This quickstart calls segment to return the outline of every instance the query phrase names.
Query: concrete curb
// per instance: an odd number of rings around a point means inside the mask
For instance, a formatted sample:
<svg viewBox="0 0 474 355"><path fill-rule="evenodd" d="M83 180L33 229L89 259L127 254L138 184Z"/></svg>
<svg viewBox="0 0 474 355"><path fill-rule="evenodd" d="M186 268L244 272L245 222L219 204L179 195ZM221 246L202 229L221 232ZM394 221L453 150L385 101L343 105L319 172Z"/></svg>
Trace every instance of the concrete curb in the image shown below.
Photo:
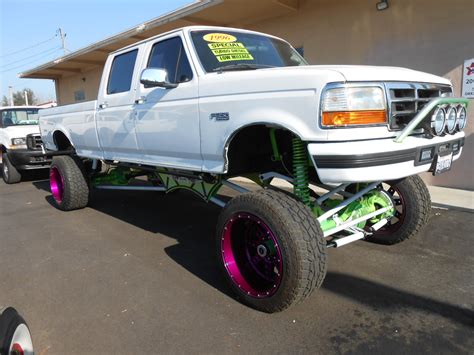
<svg viewBox="0 0 474 355"><path fill-rule="evenodd" d="M433 207L445 208L464 211L474 213L474 191L462 190L442 187L436 186L428 186L428 189L430 192Z"/></svg>

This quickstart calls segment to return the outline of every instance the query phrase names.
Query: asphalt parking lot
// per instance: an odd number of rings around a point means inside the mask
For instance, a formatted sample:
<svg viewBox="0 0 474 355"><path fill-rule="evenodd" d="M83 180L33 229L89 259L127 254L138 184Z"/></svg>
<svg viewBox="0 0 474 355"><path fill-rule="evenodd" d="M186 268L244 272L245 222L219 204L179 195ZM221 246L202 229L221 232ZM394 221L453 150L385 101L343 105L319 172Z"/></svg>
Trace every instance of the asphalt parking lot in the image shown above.
<svg viewBox="0 0 474 355"><path fill-rule="evenodd" d="M323 287L305 302L279 314L264 314L243 306L234 299L218 273L213 256L214 230L219 208L202 202L186 191L170 194L105 191L96 192L88 209L64 213L52 207L48 181L32 180L9 186L0 181L0 306L15 306L29 322L37 354L132 353L343 353L360 354L369 352L386 354L415 353L472 353L474 346L474 302L473 213L434 209L428 228L416 238L395 246L389 247L360 242L329 252L329 268Z"/></svg>

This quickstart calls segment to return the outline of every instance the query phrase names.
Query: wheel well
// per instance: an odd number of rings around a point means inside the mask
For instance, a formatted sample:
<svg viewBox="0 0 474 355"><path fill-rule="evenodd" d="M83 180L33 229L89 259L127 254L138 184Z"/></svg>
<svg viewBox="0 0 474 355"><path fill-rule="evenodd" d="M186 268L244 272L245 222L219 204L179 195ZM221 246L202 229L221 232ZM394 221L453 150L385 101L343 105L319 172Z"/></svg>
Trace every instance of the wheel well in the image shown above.
<svg viewBox="0 0 474 355"><path fill-rule="evenodd" d="M227 168L228 175L232 176L253 173L259 173L269 171L276 171L288 176L291 172L292 162L292 138L294 134L288 130L276 127L271 127L264 125L254 125L243 128L235 134L228 145L227 154ZM277 161L273 159L273 150L270 135L273 128L274 130L279 153L282 157L282 161Z"/></svg>
<svg viewBox="0 0 474 355"><path fill-rule="evenodd" d="M72 144L64 133L60 131L56 131L53 135L53 139L55 144L59 151L60 150L69 150L73 148Z"/></svg>

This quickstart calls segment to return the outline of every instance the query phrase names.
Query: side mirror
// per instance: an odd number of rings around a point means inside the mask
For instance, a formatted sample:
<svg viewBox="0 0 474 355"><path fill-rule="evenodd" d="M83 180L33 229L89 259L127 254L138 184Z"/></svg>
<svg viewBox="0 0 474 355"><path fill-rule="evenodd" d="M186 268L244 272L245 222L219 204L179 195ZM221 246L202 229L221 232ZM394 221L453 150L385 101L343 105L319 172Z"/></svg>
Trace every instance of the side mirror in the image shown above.
<svg viewBox="0 0 474 355"><path fill-rule="evenodd" d="M147 87L157 87L170 88L174 88L178 86L178 84L170 82L168 78L168 74L166 69L156 68L147 68L142 71L140 79L140 83L144 84Z"/></svg>

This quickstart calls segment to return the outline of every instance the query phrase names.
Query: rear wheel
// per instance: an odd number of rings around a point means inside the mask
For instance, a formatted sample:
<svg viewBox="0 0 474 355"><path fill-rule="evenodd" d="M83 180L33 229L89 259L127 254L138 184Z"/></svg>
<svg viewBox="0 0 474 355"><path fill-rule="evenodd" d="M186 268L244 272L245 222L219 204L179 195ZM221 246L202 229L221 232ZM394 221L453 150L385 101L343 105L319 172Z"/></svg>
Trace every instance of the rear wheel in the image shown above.
<svg viewBox="0 0 474 355"><path fill-rule="evenodd" d="M86 179L82 162L79 158L68 156L58 156L53 158L50 170L50 188L56 205L60 210L68 211L83 208L87 206L89 199L89 187Z"/></svg>
<svg viewBox="0 0 474 355"><path fill-rule="evenodd" d="M384 244L389 245L399 243L417 234L427 223L431 212L431 201L429 192L425 184L419 176L415 175L401 180L383 183L381 188L390 195L394 203L396 210L394 216L390 219L386 225L372 235L367 237L366 240L379 244Z"/></svg>
<svg viewBox="0 0 474 355"><path fill-rule="evenodd" d="M10 184L12 184L17 183L21 181L21 175L19 172L11 162L6 152L2 152L2 177L5 183Z"/></svg>
<svg viewBox="0 0 474 355"><path fill-rule="evenodd" d="M256 309L269 313L281 311L309 296L313 290L321 285L326 273L326 244L319 224L306 206L288 195L272 190L263 190L237 196L226 205L219 218L217 232L217 250L219 262L226 279L239 298L246 304Z"/></svg>

